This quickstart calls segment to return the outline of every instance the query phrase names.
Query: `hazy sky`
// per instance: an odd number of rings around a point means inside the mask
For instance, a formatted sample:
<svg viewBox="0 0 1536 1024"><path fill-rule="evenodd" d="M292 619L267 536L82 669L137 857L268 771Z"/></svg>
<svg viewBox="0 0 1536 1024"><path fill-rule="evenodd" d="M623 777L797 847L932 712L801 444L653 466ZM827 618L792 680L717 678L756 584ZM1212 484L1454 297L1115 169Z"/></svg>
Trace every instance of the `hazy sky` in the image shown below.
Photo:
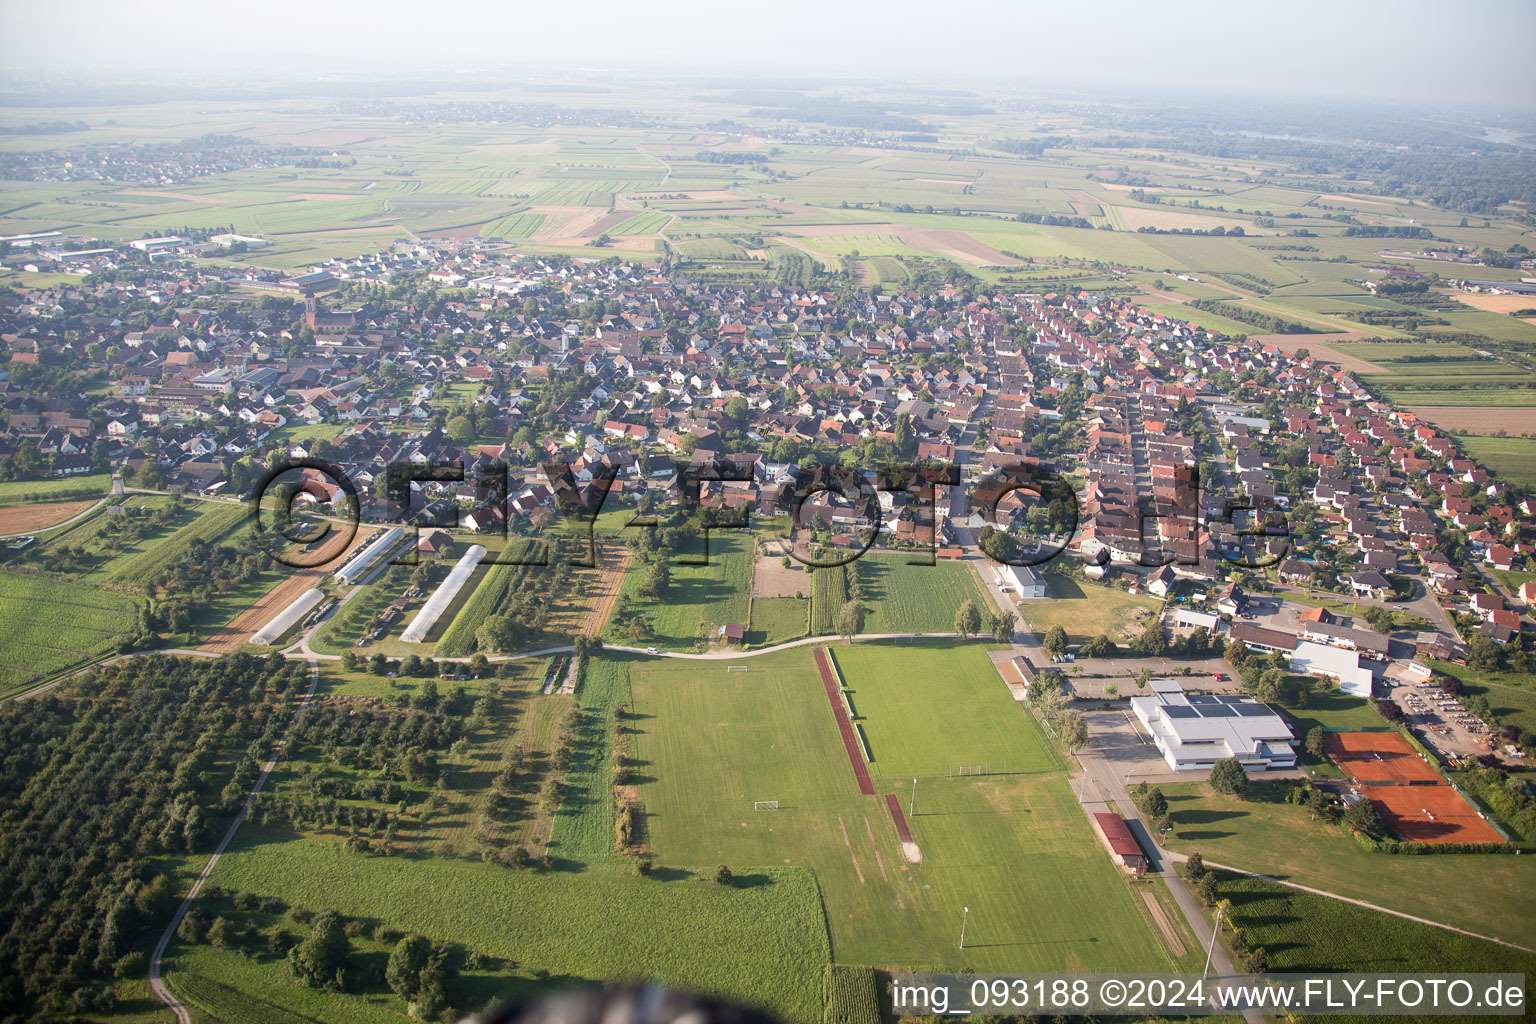
<svg viewBox="0 0 1536 1024"><path fill-rule="evenodd" d="M97 67L205 71L400 71L569 67L712 72L724 70L875 74L918 82L977 75L1032 87L1056 82L1146 89L1208 87L1217 93L1329 94L1536 106L1536 0L1262 0L935 0L923 4L906 0L781 0L775 3L578 0L562 3L371 0L297 0L133 2L129 0L0 0L0 63L6 71L79 71Z"/></svg>

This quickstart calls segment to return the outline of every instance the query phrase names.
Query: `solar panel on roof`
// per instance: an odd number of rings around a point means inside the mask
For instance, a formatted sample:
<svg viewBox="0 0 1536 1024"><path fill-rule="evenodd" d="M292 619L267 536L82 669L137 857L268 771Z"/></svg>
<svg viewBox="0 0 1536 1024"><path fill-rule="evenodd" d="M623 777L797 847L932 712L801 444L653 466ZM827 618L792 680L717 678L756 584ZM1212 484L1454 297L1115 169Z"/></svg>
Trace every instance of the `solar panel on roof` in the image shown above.
<svg viewBox="0 0 1536 1024"><path fill-rule="evenodd" d="M1238 715L1244 717L1266 717L1273 713L1269 709L1261 705L1253 704L1244 704L1235 706Z"/></svg>
<svg viewBox="0 0 1536 1024"><path fill-rule="evenodd" d="M1237 695L1219 695L1216 699L1221 702L1226 704L1235 705L1241 704L1249 700L1248 698Z"/></svg>
<svg viewBox="0 0 1536 1024"><path fill-rule="evenodd" d="M1179 705L1169 705L1162 708L1163 713L1168 717L1172 719L1192 719L1200 717L1198 712L1194 707Z"/></svg>
<svg viewBox="0 0 1536 1024"><path fill-rule="evenodd" d="M1198 704L1207 704L1214 703L1216 699L1212 695L1197 694L1186 696L1189 703L1193 705Z"/></svg>
<svg viewBox="0 0 1536 1024"><path fill-rule="evenodd" d="M1205 705L1198 710L1203 718L1226 718L1237 717L1235 710L1230 706L1219 704Z"/></svg>

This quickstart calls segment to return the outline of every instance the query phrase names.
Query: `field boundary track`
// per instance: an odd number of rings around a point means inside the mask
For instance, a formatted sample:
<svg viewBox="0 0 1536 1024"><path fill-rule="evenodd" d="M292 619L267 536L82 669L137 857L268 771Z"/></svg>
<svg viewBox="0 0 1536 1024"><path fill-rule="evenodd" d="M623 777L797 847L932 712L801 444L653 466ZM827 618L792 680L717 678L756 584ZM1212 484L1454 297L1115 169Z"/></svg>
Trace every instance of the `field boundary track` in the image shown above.
<svg viewBox="0 0 1536 1024"><path fill-rule="evenodd" d="M814 651L815 660L834 716L837 722L841 736L861 794L871 796L876 794L860 750L860 745L839 694L839 689L835 676L829 666L824 648L817 647Z"/></svg>

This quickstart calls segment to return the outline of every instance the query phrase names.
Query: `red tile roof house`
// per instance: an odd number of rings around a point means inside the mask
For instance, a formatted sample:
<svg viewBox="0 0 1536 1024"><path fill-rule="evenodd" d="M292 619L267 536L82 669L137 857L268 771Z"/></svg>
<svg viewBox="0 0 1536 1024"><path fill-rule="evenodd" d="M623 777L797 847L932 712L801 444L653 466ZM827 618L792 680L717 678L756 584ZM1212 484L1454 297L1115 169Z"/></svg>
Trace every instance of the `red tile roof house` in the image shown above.
<svg viewBox="0 0 1536 1024"><path fill-rule="evenodd" d="M1513 550L1502 544L1494 544L1486 551L1485 560L1496 569L1503 570L1510 570L1514 568L1515 554Z"/></svg>

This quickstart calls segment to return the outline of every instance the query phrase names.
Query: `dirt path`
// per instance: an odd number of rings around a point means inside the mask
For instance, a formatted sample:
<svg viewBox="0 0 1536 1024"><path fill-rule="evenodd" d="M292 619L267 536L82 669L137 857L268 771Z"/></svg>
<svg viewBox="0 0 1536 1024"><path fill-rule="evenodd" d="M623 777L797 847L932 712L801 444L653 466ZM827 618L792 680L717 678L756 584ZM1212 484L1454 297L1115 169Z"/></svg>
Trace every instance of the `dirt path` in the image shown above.
<svg viewBox="0 0 1536 1024"><path fill-rule="evenodd" d="M1144 891L1142 895L1149 913L1160 931L1170 955L1177 959L1186 955L1186 949L1178 933L1161 905L1151 891Z"/></svg>

